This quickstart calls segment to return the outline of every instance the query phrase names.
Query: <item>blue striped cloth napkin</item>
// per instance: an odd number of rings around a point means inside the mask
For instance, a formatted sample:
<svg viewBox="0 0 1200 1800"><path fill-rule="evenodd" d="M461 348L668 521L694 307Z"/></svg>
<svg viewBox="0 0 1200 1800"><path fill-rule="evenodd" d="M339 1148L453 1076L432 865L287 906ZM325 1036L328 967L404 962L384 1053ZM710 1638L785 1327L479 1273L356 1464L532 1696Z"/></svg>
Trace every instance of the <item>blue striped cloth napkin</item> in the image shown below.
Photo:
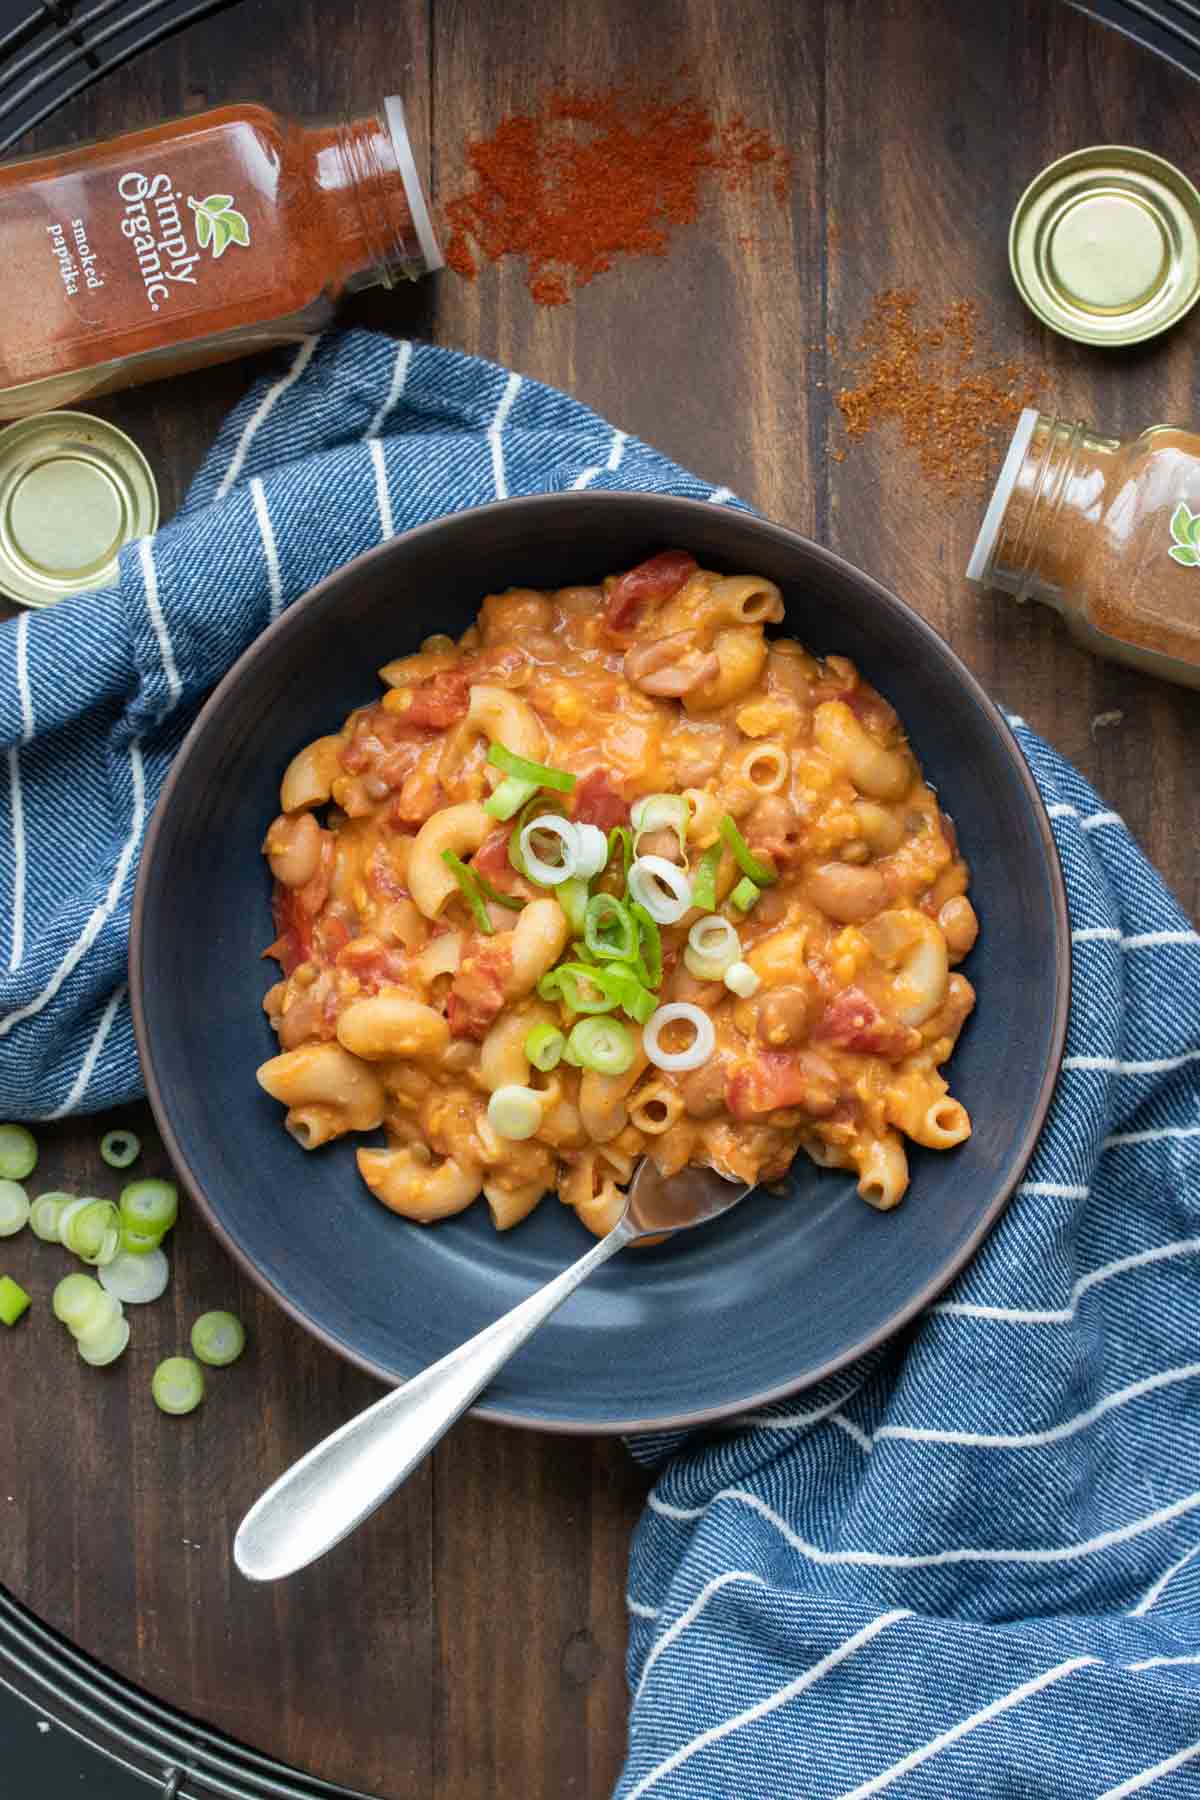
<svg viewBox="0 0 1200 1800"><path fill-rule="evenodd" d="M1010 1211L956 1287L900 1340L825 1385L730 1429L687 1441L641 1439L634 1453L661 1470L633 1547L630 1576L632 1727L621 1800L854 1800L893 1788L912 1800L1200 1794L1200 944L1122 826L1075 773L1017 720L1017 734L1049 805L1068 878L1075 935L1075 984L1066 1070L1033 1163ZM141 1092L124 982L130 900L145 823L184 731L212 683L271 617L335 566L398 530L500 496L596 484L730 500L556 391L456 353L353 333L307 341L230 416L175 522L123 553L118 586L0 627L0 1117L48 1117L107 1106Z"/></svg>
<svg viewBox="0 0 1200 1800"><path fill-rule="evenodd" d="M1063 1073L1033 1161L1005 1217L955 1286L900 1339L820 1386L701 1439L641 1439L633 1452L660 1471L631 1554L629 1676L635 1699L622 1800L858 1800L891 1791L908 1800L1120 1800L1148 1789L1156 1800L1200 1796L1200 940L1113 811L1020 720L1011 721L1048 805L1069 887L1075 983Z"/></svg>

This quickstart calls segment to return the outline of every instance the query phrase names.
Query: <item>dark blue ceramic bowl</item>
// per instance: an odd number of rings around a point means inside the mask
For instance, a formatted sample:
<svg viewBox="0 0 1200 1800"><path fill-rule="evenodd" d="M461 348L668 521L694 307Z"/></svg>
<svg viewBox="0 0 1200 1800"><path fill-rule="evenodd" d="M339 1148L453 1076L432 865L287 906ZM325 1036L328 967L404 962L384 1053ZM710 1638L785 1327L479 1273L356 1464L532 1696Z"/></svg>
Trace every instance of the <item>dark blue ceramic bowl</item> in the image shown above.
<svg viewBox="0 0 1200 1800"><path fill-rule="evenodd" d="M443 1355L580 1255L591 1241L571 1212L550 1200L513 1232L497 1236L482 1205L431 1229L404 1223L381 1207L359 1181L349 1140L307 1155L283 1132L280 1109L257 1086L254 1069L276 1046L258 1004L275 971L259 955L271 935L267 876L259 848L288 758L378 691L376 668L434 632L462 632L485 593L516 584L546 587L590 581L668 545L687 546L706 567L766 574L784 590L788 631L817 650L847 653L897 707L970 859L982 937L967 966L979 1000L952 1062L953 1089L973 1114L974 1136L948 1155L913 1151L911 1192L897 1212L880 1216L857 1199L851 1178L798 1160L786 1196L754 1196L721 1223L608 1264L536 1335L484 1397L478 1410L498 1419L557 1430L612 1431L677 1425L726 1415L807 1385L886 1338L930 1301L966 1261L1000 1213L1027 1160L1046 1111L1063 1045L1069 986L1069 935L1063 884L1046 815L1011 733L969 672L919 616L844 561L780 526L709 504L634 494L566 493L496 504L413 531L348 565L294 606L250 648L213 694L183 746L157 808L142 862L135 904L131 979L140 1048L153 1107L179 1172L227 1246L291 1314L341 1353L394 1383Z"/></svg>

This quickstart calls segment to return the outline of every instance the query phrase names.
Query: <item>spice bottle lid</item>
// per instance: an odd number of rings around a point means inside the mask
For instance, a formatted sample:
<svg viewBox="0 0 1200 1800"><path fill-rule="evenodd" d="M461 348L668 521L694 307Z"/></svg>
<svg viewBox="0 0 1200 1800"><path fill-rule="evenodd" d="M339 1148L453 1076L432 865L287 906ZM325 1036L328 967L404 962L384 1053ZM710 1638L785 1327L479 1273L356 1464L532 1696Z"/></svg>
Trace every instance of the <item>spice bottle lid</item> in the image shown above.
<svg viewBox="0 0 1200 1800"><path fill-rule="evenodd" d="M1019 200L1010 228L1009 249L1013 277L1025 301L1043 322L1069 338L1096 345L1127 345L1153 337L1178 321L1200 299L1200 193L1178 169L1162 158L1134 147L1106 145L1077 150L1053 163L1036 177Z"/></svg>
<svg viewBox="0 0 1200 1800"><path fill-rule="evenodd" d="M117 554L125 543L154 531L158 520L158 496L154 477L142 453L129 437L103 419L67 410L28 417L0 431L0 592L29 606L45 607L76 593L104 587L117 577Z"/></svg>
<svg viewBox="0 0 1200 1800"><path fill-rule="evenodd" d="M402 102L396 95L384 99L384 115L391 135L407 198L414 229L420 249L422 266L413 273L432 273L444 267L444 258L432 222L422 183L416 167Z"/></svg>

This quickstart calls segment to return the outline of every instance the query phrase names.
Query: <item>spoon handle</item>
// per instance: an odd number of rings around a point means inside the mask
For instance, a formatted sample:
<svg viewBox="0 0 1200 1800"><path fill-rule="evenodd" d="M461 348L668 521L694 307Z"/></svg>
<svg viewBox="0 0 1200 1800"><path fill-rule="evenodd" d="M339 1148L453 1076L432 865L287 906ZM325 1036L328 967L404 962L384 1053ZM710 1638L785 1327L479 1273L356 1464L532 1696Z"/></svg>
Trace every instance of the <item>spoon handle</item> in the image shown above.
<svg viewBox="0 0 1200 1800"><path fill-rule="evenodd" d="M234 1559L241 1573L253 1581L270 1581L298 1571L335 1546L388 1498L538 1327L597 1269L637 1234L624 1216L607 1236L562 1273L481 1332L328 1436L276 1480L245 1516L234 1540Z"/></svg>

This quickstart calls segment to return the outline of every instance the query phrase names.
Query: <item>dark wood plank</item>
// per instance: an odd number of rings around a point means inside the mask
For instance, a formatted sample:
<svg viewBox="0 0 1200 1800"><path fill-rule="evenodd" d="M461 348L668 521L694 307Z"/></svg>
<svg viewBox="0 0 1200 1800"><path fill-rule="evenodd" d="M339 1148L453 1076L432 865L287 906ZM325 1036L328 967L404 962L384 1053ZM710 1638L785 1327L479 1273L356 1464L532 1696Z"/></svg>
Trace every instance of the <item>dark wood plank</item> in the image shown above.
<svg viewBox="0 0 1200 1800"><path fill-rule="evenodd" d="M1117 432L1191 413L1191 325L1150 350L1107 358L1042 335L1011 292L1003 248L1009 210L1025 180L1048 158L1085 141L1139 141L1192 167L1198 158L1194 85L1053 0L959 6L952 0L754 0L735 15L707 0L598 0L582 13L541 0L516 0L500 15L483 0L433 0L430 14L358 0L330 11L313 0L247 0L241 8L146 57L74 105L40 141L97 135L246 93L298 112L333 111L399 87L443 198L461 183L462 145L565 70L599 81L691 63L704 90L794 148L797 181L787 214L751 216L739 196L722 197L664 261L624 264L559 311L534 309L514 266L355 302L353 317L492 356L559 385L772 514L829 542L903 594L946 634L1000 699L1042 729L1120 807L1189 906L1200 900L1195 699L1086 657L1046 610L971 597L961 578L979 512L972 501L947 506L884 435L829 461L842 439L829 402L839 371L824 349L827 333L852 337L879 288L913 284L933 307L972 296L998 353L1038 358L1052 370L1059 406ZM624 1565L645 1482L616 1443L545 1439L468 1421L381 1515L313 1571L284 1587L255 1591L232 1574L227 1547L238 1517L264 1484L315 1438L368 1402L376 1389L325 1352L246 1284L194 1218L182 1223L172 1298L147 1316L134 1353L109 1374L80 1371L67 1338L43 1316L5 1339L9 1403L0 1415L0 1580L88 1650L185 1709L313 1772L381 1795L459 1800L598 1800L610 1791L624 1745ZM252 360L104 403L150 454L171 509L221 418L257 370ZM153 1362L182 1345L196 1312L227 1303L249 1322L252 1350L236 1369L212 1375L207 1405L189 1421L161 1420L147 1395ZM97 1121L47 1127L37 1185L115 1192L96 1155ZM65 1259L24 1237L5 1247L4 1264L44 1301ZM152 1170L165 1167L143 1109L132 1109ZM1096 715L1117 710L1121 724L1092 728Z"/></svg>

